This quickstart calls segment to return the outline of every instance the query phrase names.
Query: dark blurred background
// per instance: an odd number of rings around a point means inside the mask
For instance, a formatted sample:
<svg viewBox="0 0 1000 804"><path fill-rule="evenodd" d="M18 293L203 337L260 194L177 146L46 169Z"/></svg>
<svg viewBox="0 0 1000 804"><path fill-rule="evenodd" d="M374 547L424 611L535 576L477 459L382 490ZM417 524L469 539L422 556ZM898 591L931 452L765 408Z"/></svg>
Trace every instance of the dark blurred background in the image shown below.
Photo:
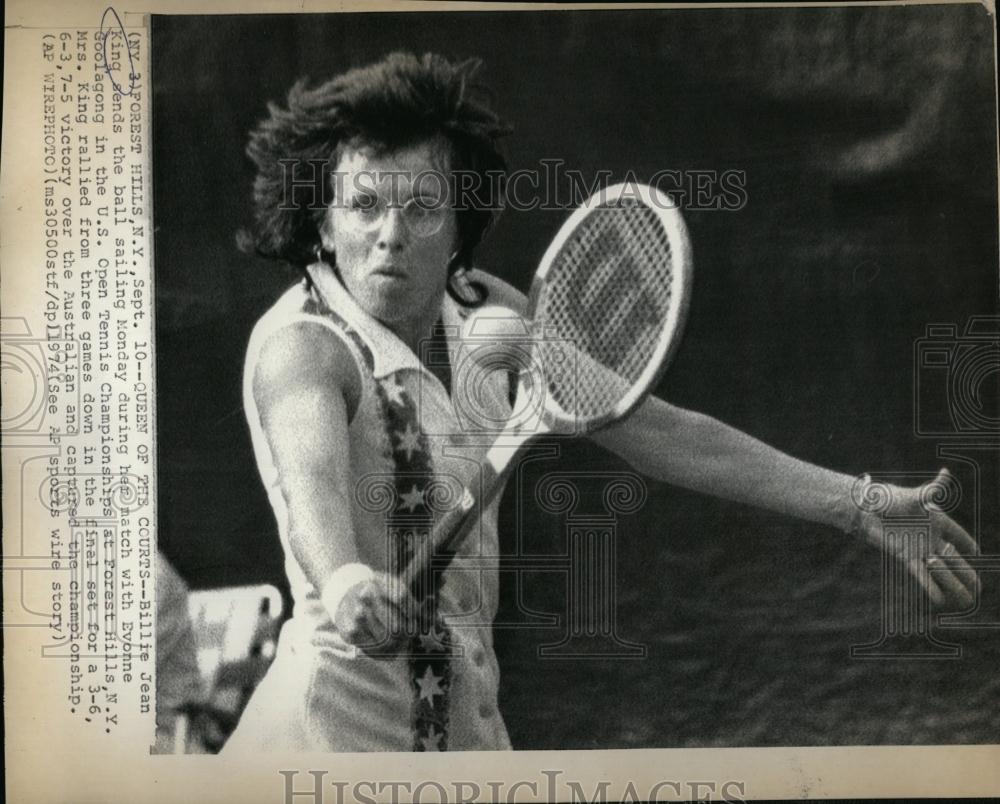
<svg viewBox="0 0 1000 804"><path fill-rule="evenodd" d="M537 169L541 159L559 159L588 176L607 168L618 181L631 169L641 180L661 169L745 170L748 204L738 212L688 211L697 278L683 346L658 392L672 402L711 414L803 459L848 472L953 470L965 492L954 516L981 539L984 552L1000 552L997 448L940 453L954 438L920 436L917 428L958 431L966 442L984 443L948 419L947 392L969 317L998 315L997 181L992 22L981 5L871 8L201 17L153 17L155 266L158 387L158 495L160 546L194 588L270 581L286 591L274 521L256 472L241 403L241 367L251 325L292 280L279 267L238 252L234 233L251 221L251 166L244 153L247 132L301 75L319 80L397 49L480 57L498 109L516 129L505 145L511 168ZM621 637L649 646L642 661L539 659L537 648L558 640L560 629L497 629L502 708L516 748L572 748L997 742L1000 730L1000 576L984 572L981 610L934 631L935 638L963 646L954 660L852 659L850 647L880 637L880 556L873 549L824 528L651 483L647 505L618 522L618 620ZM524 289L565 212L514 212L504 216L479 255L479 264ZM530 491L544 471L627 468L587 442L565 446L559 458L536 461L524 477L524 547L546 554L565 549L565 523L534 508ZM522 602L536 611L561 612L566 583L557 573L525 574ZM937 322L956 325L944 365L918 376L914 344ZM987 359L976 407L996 422L998 361ZM513 578L503 575L501 622L519 619ZM502 540L513 550L515 496L508 491L502 513Z"/></svg>

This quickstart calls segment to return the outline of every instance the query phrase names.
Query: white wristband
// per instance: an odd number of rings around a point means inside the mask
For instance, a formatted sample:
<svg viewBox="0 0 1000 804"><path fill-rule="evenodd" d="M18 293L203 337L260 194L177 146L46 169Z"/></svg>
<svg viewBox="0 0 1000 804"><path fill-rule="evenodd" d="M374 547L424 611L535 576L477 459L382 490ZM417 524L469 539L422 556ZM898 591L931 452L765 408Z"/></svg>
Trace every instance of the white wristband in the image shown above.
<svg viewBox="0 0 1000 804"><path fill-rule="evenodd" d="M340 567L332 573L324 584L321 593L321 601L332 619L334 619L338 608L343 597L351 588L360 583L373 579L375 575L374 571L366 565L359 563L350 563Z"/></svg>

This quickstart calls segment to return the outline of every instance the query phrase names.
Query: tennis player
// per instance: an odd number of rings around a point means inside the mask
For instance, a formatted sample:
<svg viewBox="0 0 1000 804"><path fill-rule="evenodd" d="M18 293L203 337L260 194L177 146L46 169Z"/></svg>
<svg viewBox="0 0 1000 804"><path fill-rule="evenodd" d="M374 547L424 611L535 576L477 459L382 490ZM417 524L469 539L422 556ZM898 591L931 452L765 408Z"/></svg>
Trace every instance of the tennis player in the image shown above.
<svg viewBox="0 0 1000 804"><path fill-rule="evenodd" d="M395 54L311 89L298 83L252 134L248 152L257 166L255 250L300 269L302 276L258 322L249 345L245 374L245 404L258 467L275 512L295 606L281 634L277 655L225 751L424 751L509 749L511 745L497 705L498 671L490 626L497 607L497 572L449 572L436 595L419 602L394 595L391 580L412 553L421 529L386 528L386 513L430 516L429 484L435 476L469 476L469 462L486 452L445 450L460 429L451 400L453 362L422 362L420 343L434 342L453 359L461 345L454 332L484 299L522 313L525 298L505 283L472 267L474 251L492 221L490 210L450 207L443 183L416 178L468 170L489 183L487 172L505 169L496 141L508 131L471 82L476 65L428 55ZM713 419L650 397L630 418L593 437L650 478L822 523L878 544L881 530L851 499L856 479L797 460ZM944 513L930 510L932 553L953 558L937 573L926 572L926 555L908 558L910 569L936 603L970 604L975 577L955 556L974 552L974 540ZM497 553L497 503L486 508L475 544L458 545L458 555ZM495 421L510 414L509 388L502 371L480 395ZM306 184L313 175L325 203L288 202L288 189ZM893 490L898 510L922 514L921 488Z"/></svg>

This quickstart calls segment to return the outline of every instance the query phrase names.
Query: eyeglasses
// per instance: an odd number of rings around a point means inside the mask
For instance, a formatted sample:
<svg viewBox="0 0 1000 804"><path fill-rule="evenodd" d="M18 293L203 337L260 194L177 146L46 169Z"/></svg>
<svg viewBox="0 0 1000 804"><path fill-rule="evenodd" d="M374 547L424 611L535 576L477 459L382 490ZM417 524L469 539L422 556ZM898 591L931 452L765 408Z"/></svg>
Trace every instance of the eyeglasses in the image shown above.
<svg viewBox="0 0 1000 804"><path fill-rule="evenodd" d="M360 194L352 197L344 210L348 223L364 231L372 231L382 227L390 208L401 209L403 220L408 230L417 237L429 237L440 231L451 208L445 201L411 198L400 207L398 204L391 204L385 199L366 194Z"/></svg>

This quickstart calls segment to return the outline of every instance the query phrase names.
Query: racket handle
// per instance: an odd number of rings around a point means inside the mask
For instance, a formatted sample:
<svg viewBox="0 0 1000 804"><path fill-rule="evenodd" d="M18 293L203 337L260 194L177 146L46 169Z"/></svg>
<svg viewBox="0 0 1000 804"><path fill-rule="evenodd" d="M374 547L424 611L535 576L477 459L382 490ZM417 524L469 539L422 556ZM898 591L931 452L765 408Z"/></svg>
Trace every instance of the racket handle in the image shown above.
<svg viewBox="0 0 1000 804"><path fill-rule="evenodd" d="M430 591L432 560L436 557L446 557L449 562L454 553L449 550L465 537L479 521L483 511L497 496L509 472L510 462L499 471L488 461L483 464L481 478L484 494L478 498L467 485L463 489L459 504L449 509L436 523L428 538L421 541L410 561L400 575L402 588L410 590L418 601L422 601Z"/></svg>

